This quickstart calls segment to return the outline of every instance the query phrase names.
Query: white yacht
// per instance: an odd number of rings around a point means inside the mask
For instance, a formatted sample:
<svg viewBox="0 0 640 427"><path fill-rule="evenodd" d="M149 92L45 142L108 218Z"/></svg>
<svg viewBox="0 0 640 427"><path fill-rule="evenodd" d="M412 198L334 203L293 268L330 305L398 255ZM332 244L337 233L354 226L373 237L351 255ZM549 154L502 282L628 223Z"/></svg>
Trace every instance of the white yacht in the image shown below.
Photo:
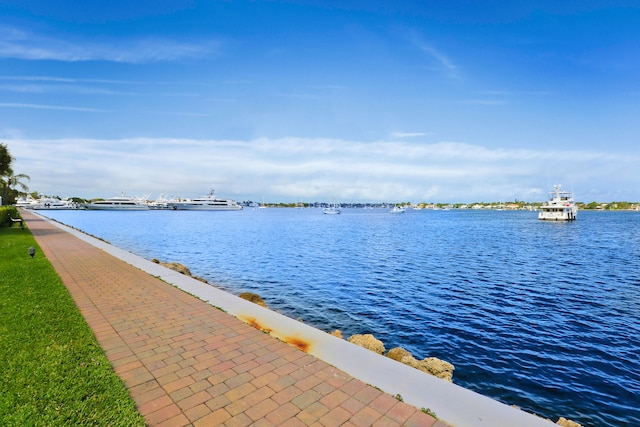
<svg viewBox="0 0 640 427"><path fill-rule="evenodd" d="M234 200L230 199L219 199L215 197L213 188L209 195L191 199L172 200L167 203L167 208L173 210L203 210L226 211L232 211L241 210L244 208Z"/></svg>
<svg viewBox="0 0 640 427"><path fill-rule="evenodd" d="M69 200L62 200L55 198L41 198L36 200L34 204L31 207L31 209L38 210L53 210L72 209L76 209L78 205L74 202Z"/></svg>
<svg viewBox="0 0 640 427"><path fill-rule="evenodd" d="M19 197L16 201L15 206L18 208L32 209L37 203L37 200L32 198L29 194L26 198L22 197Z"/></svg>
<svg viewBox="0 0 640 427"><path fill-rule="evenodd" d="M341 209L339 205L332 204L327 207L323 208L323 214L332 215L340 214L341 213Z"/></svg>
<svg viewBox="0 0 640 427"><path fill-rule="evenodd" d="M540 220L555 221L569 221L577 219L577 207L574 201L574 197L571 192L562 190L560 185L554 185L554 191L549 193L549 200L540 206L538 218Z"/></svg>
<svg viewBox="0 0 640 427"><path fill-rule="evenodd" d="M172 202L178 201L179 199L172 196L168 198L163 195L165 194L161 194L156 200L148 203L149 208L151 209L158 210L164 210L169 209L169 203Z"/></svg>
<svg viewBox="0 0 640 427"><path fill-rule="evenodd" d="M404 207L400 206L395 206L391 209L390 213L395 214L405 213L406 209Z"/></svg>
<svg viewBox="0 0 640 427"><path fill-rule="evenodd" d="M149 208L148 204L143 200L139 198L134 198L126 197L124 193L120 196L114 197L104 200L96 201L83 205L84 208L90 210L148 210Z"/></svg>

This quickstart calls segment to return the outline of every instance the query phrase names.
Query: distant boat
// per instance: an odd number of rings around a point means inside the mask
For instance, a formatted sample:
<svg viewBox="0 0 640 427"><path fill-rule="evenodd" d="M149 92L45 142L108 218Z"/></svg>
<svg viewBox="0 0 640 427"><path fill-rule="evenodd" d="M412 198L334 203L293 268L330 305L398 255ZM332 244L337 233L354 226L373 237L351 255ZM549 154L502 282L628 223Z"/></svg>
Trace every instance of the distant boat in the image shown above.
<svg viewBox="0 0 640 427"><path fill-rule="evenodd" d="M53 210L72 209L76 209L78 205L74 202L69 200L62 200L55 198L40 198L35 201L35 203L30 206L31 209L38 210Z"/></svg>
<svg viewBox="0 0 640 427"><path fill-rule="evenodd" d="M540 206L539 210L538 220L555 221L567 221L576 220L578 210L574 201L574 197L571 192L562 190L560 185L554 185L554 191L549 193L549 200Z"/></svg>
<svg viewBox="0 0 640 427"><path fill-rule="evenodd" d="M34 207L37 203L37 200L32 198L29 194L26 198L22 197L19 197L16 201L15 206L18 208L23 208L30 209Z"/></svg>
<svg viewBox="0 0 640 427"><path fill-rule="evenodd" d="M168 203L173 200L176 200L173 198L166 198L162 193L155 201L148 203L149 208L152 209L157 210L168 209Z"/></svg>
<svg viewBox="0 0 640 427"><path fill-rule="evenodd" d="M117 197L113 197L105 200L97 201L82 205L84 208L90 210L148 210L149 208L148 204L143 200L126 197L123 192L122 195Z"/></svg>
<svg viewBox="0 0 640 427"><path fill-rule="evenodd" d="M340 214L341 213L341 209L339 205L332 204L327 207L323 208L323 214L332 215Z"/></svg>
<svg viewBox="0 0 640 427"><path fill-rule="evenodd" d="M237 204L235 200L229 199L218 199L214 194L213 188L208 195L192 199L188 199L176 201L169 201L167 204L167 208L173 210L196 210L219 211L235 211L244 209L241 205Z"/></svg>
<svg viewBox="0 0 640 427"><path fill-rule="evenodd" d="M394 206L393 209L391 209L390 213L395 214L405 213L406 209L404 207L398 206Z"/></svg>

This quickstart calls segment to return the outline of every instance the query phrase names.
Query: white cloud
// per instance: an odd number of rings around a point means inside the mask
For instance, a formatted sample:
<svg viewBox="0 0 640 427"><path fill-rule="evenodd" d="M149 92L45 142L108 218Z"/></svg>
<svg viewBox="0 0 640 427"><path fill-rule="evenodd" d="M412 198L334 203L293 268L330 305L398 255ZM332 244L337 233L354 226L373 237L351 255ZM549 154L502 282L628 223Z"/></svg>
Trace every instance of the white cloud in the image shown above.
<svg viewBox="0 0 640 427"><path fill-rule="evenodd" d="M102 79L90 79L86 78L82 79L76 78L69 78L54 76L0 76L0 80L19 81L26 81L64 83L96 83L119 84L140 84L138 82L122 80Z"/></svg>
<svg viewBox="0 0 640 427"><path fill-rule="evenodd" d="M407 138L420 137L432 135L433 134L421 132L405 132L397 131L391 133L390 136L392 139L403 138Z"/></svg>
<svg viewBox="0 0 640 427"><path fill-rule="evenodd" d="M429 68L441 71L450 78L459 78L459 67L444 53L440 49L436 48L433 44L426 41L419 31L403 29L399 32L404 38L408 39L410 43L423 53L425 53L430 62L427 68Z"/></svg>
<svg viewBox="0 0 640 427"><path fill-rule="evenodd" d="M188 58L197 58L217 54L220 50L221 42L215 40L204 43L196 43L182 42L154 37L132 39L74 40L70 37L66 38L45 36L9 27L0 27L0 58L9 58L27 60L52 60L68 62L93 61L104 61L130 63L151 63L163 61L172 61Z"/></svg>
<svg viewBox="0 0 640 427"><path fill-rule="evenodd" d="M600 186L605 182L617 190L626 190L630 199L640 199L638 178L630 174L626 176L618 171L631 170L639 159L637 155L618 155L587 151L489 149L481 146L452 142L425 144L391 141L365 142L340 140L295 138L240 140L148 139L142 138L111 140L82 139L34 140L16 138L4 141L16 159L15 172L31 175L31 190L63 196L108 197L126 190L128 194L172 194L186 197L204 194L213 186L220 195L241 200L265 198L269 201L325 201L331 198L342 201L427 201L462 202L524 199L542 201L553 184L560 183L575 190L579 200L581 190Z"/></svg>
<svg viewBox="0 0 640 427"><path fill-rule="evenodd" d="M75 107L69 106L51 105L39 104L17 103L0 103L0 108L16 108L37 109L60 110L82 112L103 112L106 110L103 110L85 107Z"/></svg>

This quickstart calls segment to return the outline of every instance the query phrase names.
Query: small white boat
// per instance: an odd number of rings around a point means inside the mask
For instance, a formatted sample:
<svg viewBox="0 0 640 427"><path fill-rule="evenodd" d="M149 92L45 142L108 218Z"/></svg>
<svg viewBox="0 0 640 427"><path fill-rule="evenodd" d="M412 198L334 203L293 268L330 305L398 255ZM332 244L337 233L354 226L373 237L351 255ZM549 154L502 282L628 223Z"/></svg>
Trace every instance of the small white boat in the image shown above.
<svg viewBox="0 0 640 427"><path fill-rule="evenodd" d="M83 205L84 208L90 210L148 210L149 208L148 204L143 200L126 197L123 192L122 196L114 197L104 200L96 201Z"/></svg>
<svg viewBox="0 0 640 427"><path fill-rule="evenodd" d="M571 192L562 190L560 185L554 185L554 191L549 193L549 200L540 206L538 217L539 220L554 221L567 221L576 220L578 210L574 201L574 197Z"/></svg>
<svg viewBox="0 0 640 427"><path fill-rule="evenodd" d="M173 210L195 210L234 211L241 210L244 208L234 200L230 199L218 199L214 194L213 188L208 195L192 199L187 199L175 201L169 201L167 204L167 208Z"/></svg>
<svg viewBox="0 0 640 427"><path fill-rule="evenodd" d="M390 213L395 214L405 213L406 209L404 207L398 206L394 206L393 209L391 209Z"/></svg>
<svg viewBox="0 0 640 427"><path fill-rule="evenodd" d="M323 208L323 214L332 215L340 214L341 212L341 208L337 205L332 204L327 207Z"/></svg>

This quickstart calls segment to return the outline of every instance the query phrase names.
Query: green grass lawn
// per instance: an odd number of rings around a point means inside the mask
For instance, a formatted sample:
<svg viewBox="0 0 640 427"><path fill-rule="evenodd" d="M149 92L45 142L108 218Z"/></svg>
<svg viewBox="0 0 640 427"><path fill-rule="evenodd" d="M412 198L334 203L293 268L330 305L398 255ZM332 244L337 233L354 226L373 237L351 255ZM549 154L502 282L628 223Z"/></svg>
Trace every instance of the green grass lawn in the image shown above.
<svg viewBox="0 0 640 427"><path fill-rule="evenodd" d="M0 227L0 426L145 426L144 420L135 409L135 405L123 383L117 376L61 280L38 246L29 231L15 227ZM27 253L30 246L36 247L36 256L32 259Z"/></svg>

